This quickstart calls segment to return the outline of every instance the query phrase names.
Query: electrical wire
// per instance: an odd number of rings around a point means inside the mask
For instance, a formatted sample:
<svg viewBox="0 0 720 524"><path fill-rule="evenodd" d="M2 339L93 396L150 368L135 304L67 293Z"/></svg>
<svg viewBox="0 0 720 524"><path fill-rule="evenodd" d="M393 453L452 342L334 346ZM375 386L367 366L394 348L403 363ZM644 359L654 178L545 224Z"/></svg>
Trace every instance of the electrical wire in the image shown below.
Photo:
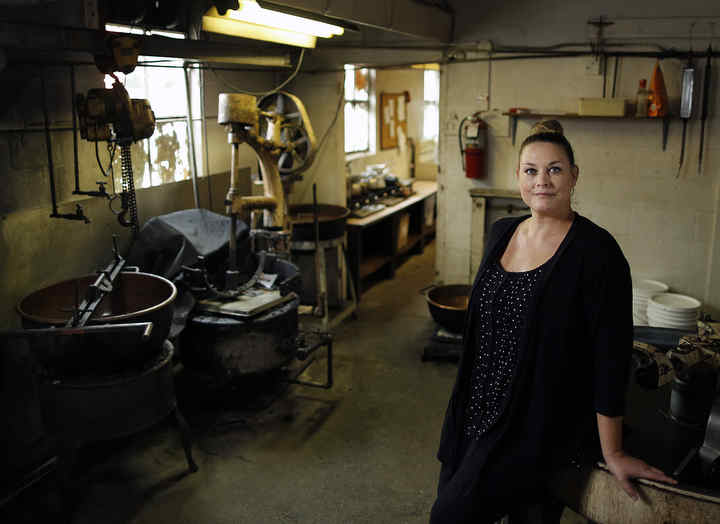
<svg viewBox="0 0 720 524"><path fill-rule="evenodd" d="M341 91L336 109L335 114L332 121L318 144L316 153L318 153L322 148L330 132L336 123L339 115L340 108L342 107L344 99L344 90L341 89Z"/></svg>
<svg viewBox="0 0 720 524"><path fill-rule="evenodd" d="M279 91L295 78L298 73L303 62L305 51L305 49L303 48L298 59L295 69L289 77L279 85L273 89L266 92L258 92L246 91L238 88L220 76L214 68L208 65L209 68L220 82L237 93L255 96L262 97L275 93Z"/></svg>

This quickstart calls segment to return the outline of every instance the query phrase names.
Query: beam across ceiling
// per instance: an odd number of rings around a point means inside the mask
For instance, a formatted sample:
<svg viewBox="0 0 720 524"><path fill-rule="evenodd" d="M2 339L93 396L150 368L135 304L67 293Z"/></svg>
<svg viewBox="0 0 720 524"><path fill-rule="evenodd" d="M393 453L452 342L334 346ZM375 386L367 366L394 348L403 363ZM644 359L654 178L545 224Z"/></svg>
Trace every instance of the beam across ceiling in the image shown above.
<svg viewBox="0 0 720 524"><path fill-rule="evenodd" d="M267 1L260 0L261 4L267 8L280 10L284 7L307 12L325 17L400 33L421 38L435 40L445 43L452 42L453 22L453 15L438 7L411 0L276 0Z"/></svg>
<svg viewBox="0 0 720 524"><path fill-rule="evenodd" d="M133 35L140 43L140 55L192 59L202 61L284 68L292 65L289 51L262 50L256 47L251 48L247 45L232 43L178 39L158 36ZM94 55L107 52L107 32L99 30L24 23L0 22L0 48L23 50L84 52Z"/></svg>

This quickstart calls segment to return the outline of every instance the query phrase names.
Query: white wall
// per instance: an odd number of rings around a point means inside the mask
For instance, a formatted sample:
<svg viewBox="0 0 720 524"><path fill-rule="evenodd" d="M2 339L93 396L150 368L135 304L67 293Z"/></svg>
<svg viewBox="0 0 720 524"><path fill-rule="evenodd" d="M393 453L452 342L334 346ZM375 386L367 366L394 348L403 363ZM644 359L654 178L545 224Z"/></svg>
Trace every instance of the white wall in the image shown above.
<svg viewBox="0 0 720 524"><path fill-rule="evenodd" d="M580 177L575 196L577 211L608 229L620 243L635 276L655 278L667 282L672 289L698 297L715 311L720 310L720 259L717 252L718 190L720 178L720 148L716 139L719 123L716 111L712 111L707 123L705 159L702 175L697 174L699 124L696 118L689 126L684 167L677 179L682 123L676 119L671 122L667 151L661 149L661 123L657 121L637 121L560 119L575 150ZM515 188L515 171L520 143L527 136L532 120L519 120L516 145L512 146L509 134L509 118L499 114L511 107L527 107L535 111L564 112L576 111L577 97L597 97L602 95L602 77L585 73L586 58L503 61L451 64L443 69L441 84L441 165L439 201L437 265L440 279L446 282L465 282L469 280L470 241L470 199L467 192L473 186ZM475 98L488 92L488 77L490 81L490 110L485 117L492 127L489 148L488 179L474 182L463 175L457 141L458 119L483 107ZM655 60L639 58L624 58L618 75L617 96L633 98L639 78L650 78ZM678 60L663 60L662 65L669 96L676 99L679 95L679 74L683 63ZM525 27L530 29L537 20L529 10L515 13L518 20L526 20ZM717 109L720 98L716 74L710 107Z"/></svg>
<svg viewBox="0 0 720 524"><path fill-rule="evenodd" d="M655 36L675 35L686 45L690 24L696 22L694 33L696 38L701 35L711 36L708 17L720 15L720 3L704 0L687 0L680 4L671 0L640 0L633 2L622 0L587 0L579 2L569 2L562 0L485 0L481 2L473 0L453 0L451 3L456 12L454 41L459 42L490 40L496 45L536 46L553 45L565 42L585 42L596 35L595 29L586 24L589 19L603 16L613 21L613 25L605 28L605 36L612 38L636 38L635 42L653 41Z"/></svg>

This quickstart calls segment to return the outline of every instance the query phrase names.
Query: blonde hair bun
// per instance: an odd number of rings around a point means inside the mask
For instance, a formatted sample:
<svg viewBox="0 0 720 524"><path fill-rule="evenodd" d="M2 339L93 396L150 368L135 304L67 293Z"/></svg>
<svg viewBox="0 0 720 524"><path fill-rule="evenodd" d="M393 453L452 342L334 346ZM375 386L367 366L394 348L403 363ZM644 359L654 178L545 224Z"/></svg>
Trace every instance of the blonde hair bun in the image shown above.
<svg viewBox="0 0 720 524"><path fill-rule="evenodd" d="M534 124L530 131L530 135L534 135L546 133L552 133L561 135L564 135L564 131L562 126L557 120L551 119L547 119L541 121Z"/></svg>

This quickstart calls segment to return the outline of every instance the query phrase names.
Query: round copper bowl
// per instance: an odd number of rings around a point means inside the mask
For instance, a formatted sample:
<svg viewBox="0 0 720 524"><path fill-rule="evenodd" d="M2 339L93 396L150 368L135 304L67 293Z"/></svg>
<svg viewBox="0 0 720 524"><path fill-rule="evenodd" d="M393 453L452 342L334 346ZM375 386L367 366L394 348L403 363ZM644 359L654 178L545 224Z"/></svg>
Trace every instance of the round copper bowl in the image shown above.
<svg viewBox="0 0 720 524"><path fill-rule="evenodd" d="M346 220L350 213L348 208L340 206L328 204L317 204L318 211L319 233L320 240L327 240L344 236ZM314 226L314 212L312 204L289 205L289 218L293 225L292 240L297 241L312 241L315 239Z"/></svg>
<svg viewBox="0 0 720 524"><path fill-rule="evenodd" d="M106 373L120 371L129 365L136 365L152 357L159 351L170 330L173 312L173 303L177 295L177 289L171 281L153 274L136 272L122 272L118 276L110 293L106 294L89 320L88 325L115 323L153 322L151 337L141 344L129 344L127 337L102 335L72 337L72 343L36 345L35 351L42 363L61 374L72 375L87 373ZM21 300L16 307L25 328L33 328L65 325L70 318L78 296L81 301L88 287L97 279L97 275L87 275L79 278L63 281L31 293Z"/></svg>
<svg viewBox="0 0 720 524"><path fill-rule="evenodd" d="M430 312L433 318L439 325L452 332L457 333L463 333L465 315L467 310L471 288L471 285L461 284L455 284L432 287L426 294L426 298Z"/></svg>

